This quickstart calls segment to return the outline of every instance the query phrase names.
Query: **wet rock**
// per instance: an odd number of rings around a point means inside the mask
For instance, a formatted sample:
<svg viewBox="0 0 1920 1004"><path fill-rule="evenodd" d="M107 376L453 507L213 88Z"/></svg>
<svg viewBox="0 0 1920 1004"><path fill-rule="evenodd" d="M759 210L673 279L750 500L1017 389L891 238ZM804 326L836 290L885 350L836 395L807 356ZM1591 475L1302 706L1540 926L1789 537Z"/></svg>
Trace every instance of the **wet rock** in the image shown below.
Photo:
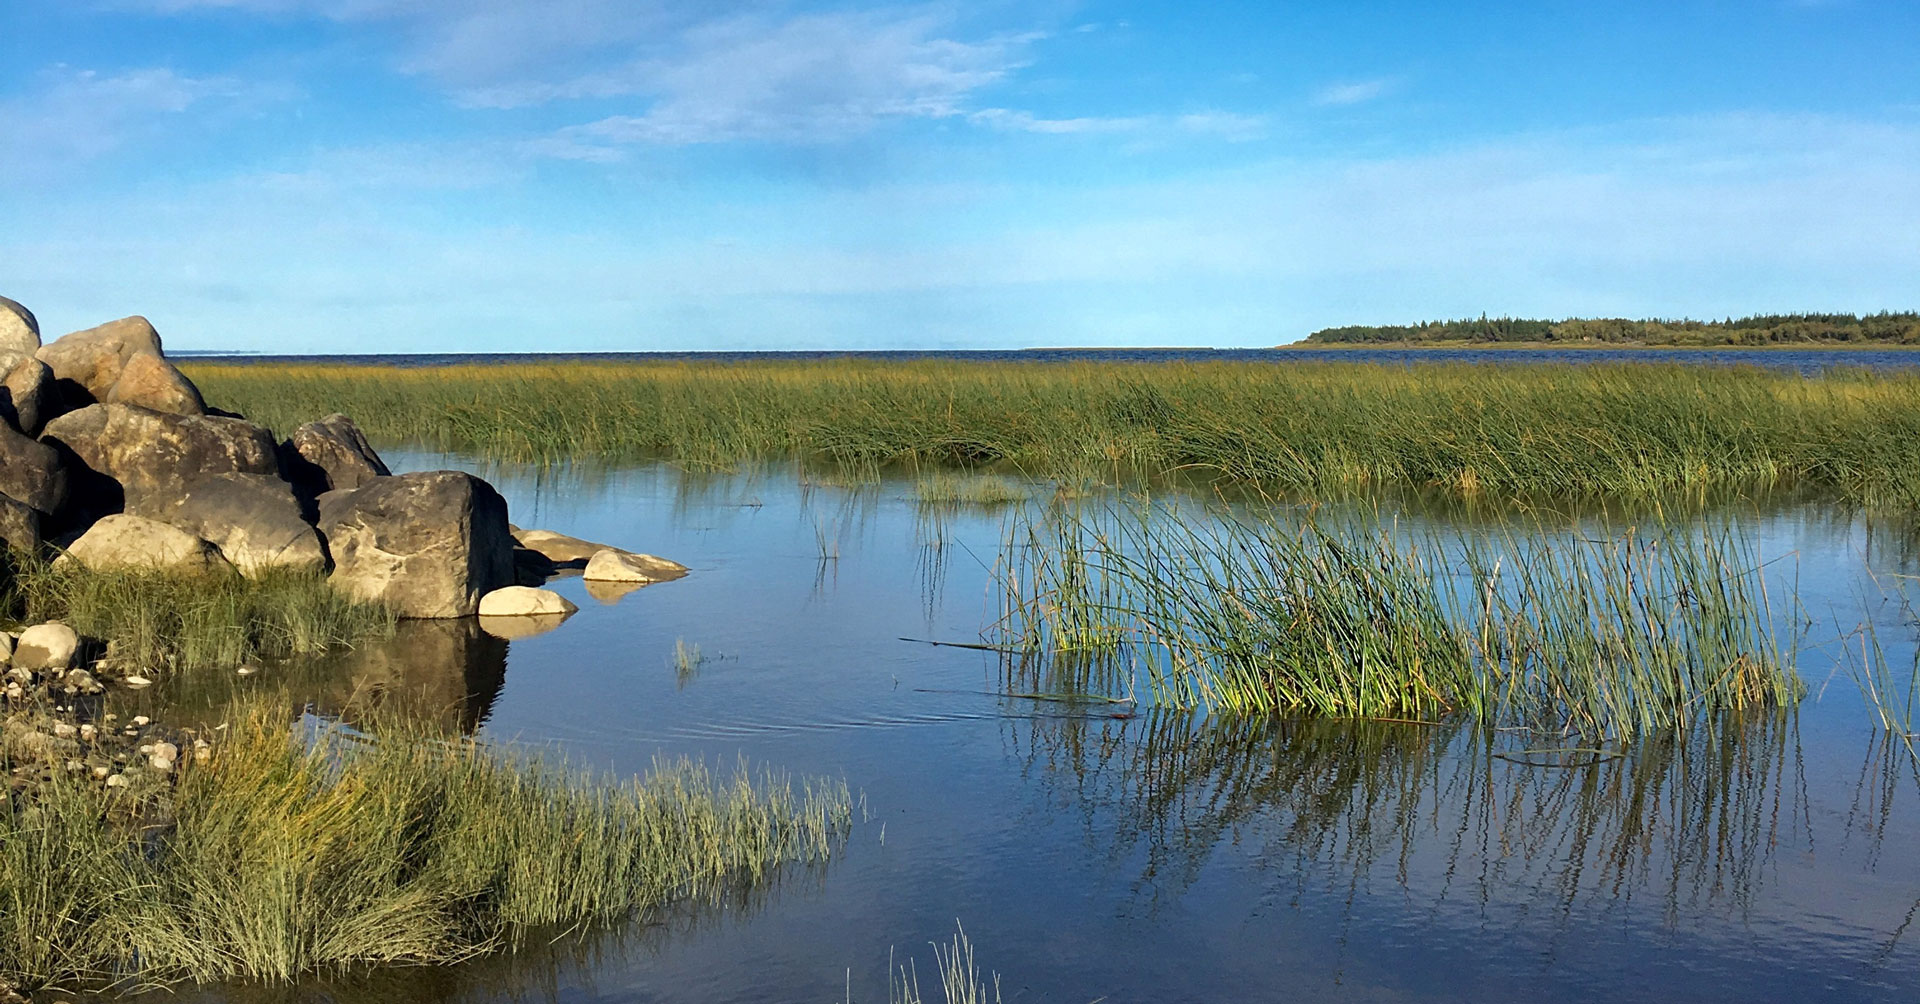
<svg viewBox="0 0 1920 1004"><path fill-rule="evenodd" d="M71 452L93 477L75 478L75 500L99 511L124 510L142 515L176 503L195 481L212 475L229 473L276 474L279 466L268 430L243 420L211 416L183 416L125 404L99 404L63 415L48 424L42 437Z"/></svg>
<svg viewBox="0 0 1920 1004"><path fill-rule="evenodd" d="M68 548L56 564L74 561L92 570L141 569L188 573L206 573L230 568L229 564L214 545L193 534L166 523L131 514L118 514L102 518Z"/></svg>
<svg viewBox="0 0 1920 1004"><path fill-rule="evenodd" d="M79 646L78 634L71 628L56 621L30 627L23 631L15 642L12 661L15 667L35 671L64 670L70 667Z"/></svg>
<svg viewBox="0 0 1920 1004"><path fill-rule="evenodd" d="M181 372L157 353L139 352L127 359L118 378L103 399L107 403L134 405L161 412L184 415L203 415L207 410L204 401L197 389Z"/></svg>
<svg viewBox="0 0 1920 1004"><path fill-rule="evenodd" d="M508 530L506 503L488 483L463 472L439 471L378 478L354 490L329 492L319 499L319 526L334 559L333 583L348 594L389 604L404 618L465 617L477 612L481 596L513 582L512 539Z"/></svg>
<svg viewBox="0 0 1920 1004"><path fill-rule="evenodd" d="M5 423L0 423L0 493L44 513L53 513L66 501L69 486L66 470L56 449L29 437Z"/></svg>
<svg viewBox="0 0 1920 1004"><path fill-rule="evenodd" d="M286 443L289 479L317 494L328 491L359 488L375 478L389 476L390 471L352 420L344 415L336 413L298 427Z"/></svg>
<svg viewBox="0 0 1920 1004"><path fill-rule="evenodd" d="M52 370L32 355L0 355L0 419L29 436L37 436L48 416L47 407L53 384Z"/></svg>
<svg viewBox="0 0 1920 1004"><path fill-rule="evenodd" d="M482 596L477 611L481 617L567 615L577 612L577 606L551 590L514 585L494 590Z"/></svg>
<svg viewBox="0 0 1920 1004"><path fill-rule="evenodd" d="M16 301L0 295L0 354L9 353L32 354L42 347L37 320L30 310Z"/></svg>
<svg viewBox="0 0 1920 1004"><path fill-rule="evenodd" d="M66 335L40 348L36 355L52 369L58 391L68 408L105 400L130 359L143 352L161 357L162 349L159 335L144 317L132 316Z"/></svg>
<svg viewBox="0 0 1920 1004"><path fill-rule="evenodd" d="M685 576L687 568L675 562L649 555L606 549L594 554L586 565L584 576L588 581L623 582L637 582L644 583L665 581Z"/></svg>
<svg viewBox="0 0 1920 1004"><path fill-rule="evenodd" d="M42 512L0 493L0 551L9 550L23 554L38 554L42 545Z"/></svg>
<svg viewBox="0 0 1920 1004"><path fill-rule="evenodd" d="M620 551L620 549L547 530L514 528L514 536L520 546L542 555L559 567L573 566L583 568L592 557L601 551Z"/></svg>
<svg viewBox="0 0 1920 1004"><path fill-rule="evenodd" d="M317 531L302 518L301 506L289 484L267 474L229 473L206 476L190 484L182 497L151 509L154 517L213 543L243 574L254 575L273 567L325 571L328 557Z"/></svg>

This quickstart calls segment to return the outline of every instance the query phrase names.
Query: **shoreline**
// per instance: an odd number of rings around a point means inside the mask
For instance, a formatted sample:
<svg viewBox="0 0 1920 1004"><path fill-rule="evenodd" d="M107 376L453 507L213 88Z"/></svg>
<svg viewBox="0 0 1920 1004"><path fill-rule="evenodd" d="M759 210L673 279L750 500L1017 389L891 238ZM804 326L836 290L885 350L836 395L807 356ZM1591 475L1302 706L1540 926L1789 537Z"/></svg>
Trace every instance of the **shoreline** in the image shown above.
<svg viewBox="0 0 1920 1004"><path fill-rule="evenodd" d="M1358 351L1382 349L1432 351L1542 350L1606 351L1611 350L1656 351L1823 351L1847 352L1868 351L1920 351L1920 344L1817 342L1749 345L1726 343L1692 344L1532 342L1411 342L1403 341L1316 343L1302 341L1271 346L1272 350L1299 351Z"/></svg>

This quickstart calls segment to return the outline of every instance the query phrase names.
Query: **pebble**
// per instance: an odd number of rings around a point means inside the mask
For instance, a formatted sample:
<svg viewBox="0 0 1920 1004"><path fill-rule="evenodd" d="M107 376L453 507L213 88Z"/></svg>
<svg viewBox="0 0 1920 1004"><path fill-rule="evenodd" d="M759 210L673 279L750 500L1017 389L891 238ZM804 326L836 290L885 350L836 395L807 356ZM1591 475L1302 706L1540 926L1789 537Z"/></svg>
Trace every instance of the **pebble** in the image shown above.
<svg viewBox="0 0 1920 1004"><path fill-rule="evenodd" d="M93 775L97 778L104 778L110 773L110 769L104 766L95 766L92 771Z"/></svg>
<svg viewBox="0 0 1920 1004"><path fill-rule="evenodd" d="M91 724L81 724L78 730L80 738L84 741L89 742L93 741L97 731L95 726Z"/></svg>
<svg viewBox="0 0 1920 1004"><path fill-rule="evenodd" d="M251 676L259 671L257 667L249 665L244 665L236 669L236 674L240 676Z"/></svg>
<svg viewBox="0 0 1920 1004"><path fill-rule="evenodd" d="M132 720L132 724L137 727L144 727L150 724L151 720L147 715L136 716Z"/></svg>
<svg viewBox="0 0 1920 1004"><path fill-rule="evenodd" d="M105 783L109 787L125 787L130 783L124 775L116 773L108 776Z"/></svg>
<svg viewBox="0 0 1920 1004"><path fill-rule="evenodd" d="M129 675L122 678L122 682L126 687L134 689L141 689L150 686L152 682L149 678L139 675Z"/></svg>
<svg viewBox="0 0 1920 1004"><path fill-rule="evenodd" d="M53 726L53 732L55 736L63 738L72 736L76 734L78 730L74 725L63 722L56 722Z"/></svg>

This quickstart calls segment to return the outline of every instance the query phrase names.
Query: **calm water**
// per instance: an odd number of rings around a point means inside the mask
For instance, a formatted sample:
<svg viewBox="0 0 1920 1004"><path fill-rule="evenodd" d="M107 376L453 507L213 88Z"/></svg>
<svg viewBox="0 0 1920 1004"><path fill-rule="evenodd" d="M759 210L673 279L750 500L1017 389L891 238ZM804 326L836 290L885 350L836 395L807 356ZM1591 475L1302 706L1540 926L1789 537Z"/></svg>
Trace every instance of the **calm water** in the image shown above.
<svg viewBox="0 0 1920 1004"><path fill-rule="evenodd" d="M928 944L963 924L1010 1001L1506 1001L1640 999L1707 1001L1910 1001L1920 995L1920 775L1906 749L1877 740L1864 704L1827 647L1803 658L1812 694L1795 715L1638 747L1629 758L1578 770L1528 768L1494 756L1519 740L1420 725L1212 721L1171 713L1115 720L1106 711L992 696L1006 685L993 654L899 640L977 641L991 610L990 583L1004 510L925 510L904 481L858 490L803 486L794 473L702 478L654 467L566 476L487 467L520 522L671 556L693 566L687 579L596 599L577 578L554 585L583 609L556 632L507 643L443 625L303 679L322 711L369 687L445 710L488 738L558 745L580 761L640 772L659 754L763 762L844 779L866 802L843 856L819 872L795 872L751 901L700 909L507 959L270 991L232 990L227 1000L844 1001L884 1000L889 947L915 955L929 977ZM1920 572L1920 536L1861 516L1790 506L1736 516L1784 581L1797 580L1817 644L1871 615L1902 665L1910 663L1915 629L1879 590ZM676 640L697 645L708 660L683 675L672 663ZM459 465L458 459L399 455L396 469ZM219 687L260 686L276 671Z"/></svg>
<svg viewBox="0 0 1920 1004"><path fill-rule="evenodd" d="M637 362L804 360L847 358L887 361L936 359L987 362L1233 362L1283 364L1293 362L1339 362L1411 365L1438 363L1472 363L1476 364L1661 362L1724 366L1746 365L1814 374L1831 367L1859 367L1883 371L1920 367L1920 349L1694 349L1621 349L1036 349L1030 350L563 353L549 354L384 354L317 356L285 356L265 354L211 354L202 357L237 363L325 362L392 366L406 368L472 364L517 364L572 361Z"/></svg>

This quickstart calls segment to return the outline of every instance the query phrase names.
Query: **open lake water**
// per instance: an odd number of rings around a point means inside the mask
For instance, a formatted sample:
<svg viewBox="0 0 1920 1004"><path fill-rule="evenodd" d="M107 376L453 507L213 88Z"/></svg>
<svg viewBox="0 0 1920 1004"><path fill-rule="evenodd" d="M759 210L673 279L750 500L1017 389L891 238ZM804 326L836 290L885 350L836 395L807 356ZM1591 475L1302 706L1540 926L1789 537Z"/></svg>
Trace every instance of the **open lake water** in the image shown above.
<svg viewBox="0 0 1920 1004"><path fill-rule="evenodd" d="M861 802L845 850L824 868L793 870L758 894L457 967L390 970L287 988L208 991L231 1001L846 1001L885 1001L889 956L916 958L923 989L938 995L930 948L962 924L1009 1002L1172 1001L1911 1001L1920 995L1920 771L1904 743L1886 738L1836 658L1835 638L1870 617L1897 668L1912 666L1915 626L1889 594L1920 572L1920 536L1906 522L1795 504L1717 510L1801 597L1808 697L1793 714L1637 745L1626 758L1577 769L1530 767L1501 757L1527 745L1522 737L1419 724L1207 719L1203 716L1012 698L998 654L913 641L977 642L993 615L994 565L1011 509L921 505L907 477L856 488L817 485L791 467L733 475L690 474L665 465L558 473L427 454L389 453L395 470L461 467L486 475L509 500L514 521L671 557L692 566L688 577L614 597L573 578L553 583L582 610L554 632L507 642L460 623L410 627L392 644L302 670L282 668L146 698L187 706L292 677L322 715L379 690L440 711L486 740L558 748L576 763L632 774L666 754L842 778ZM704 660L683 672L676 645L697 646Z"/></svg>

